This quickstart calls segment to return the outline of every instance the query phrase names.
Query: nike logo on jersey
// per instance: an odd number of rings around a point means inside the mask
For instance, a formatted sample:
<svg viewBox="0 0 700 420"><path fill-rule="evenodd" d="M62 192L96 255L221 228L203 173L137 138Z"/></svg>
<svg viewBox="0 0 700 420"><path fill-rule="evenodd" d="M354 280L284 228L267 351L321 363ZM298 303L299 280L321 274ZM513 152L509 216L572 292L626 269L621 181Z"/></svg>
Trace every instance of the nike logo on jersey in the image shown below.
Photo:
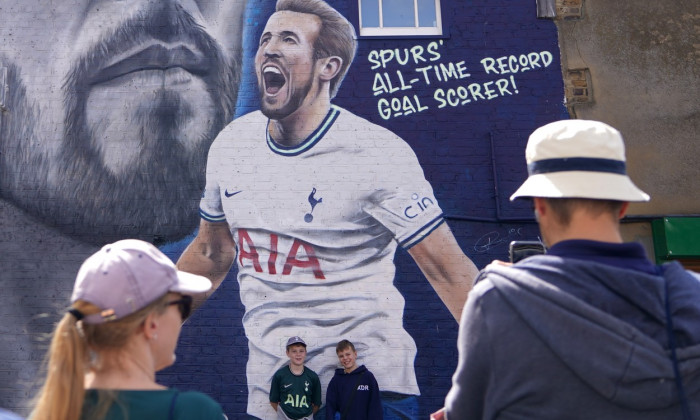
<svg viewBox="0 0 700 420"><path fill-rule="evenodd" d="M242 192L242 190L237 191L230 193L226 190L225 191L225 196L228 198L233 196Z"/></svg>
<svg viewBox="0 0 700 420"><path fill-rule="evenodd" d="M293 384L285 384L287 385L283 385L283 386L285 389L291 386Z"/></svg>

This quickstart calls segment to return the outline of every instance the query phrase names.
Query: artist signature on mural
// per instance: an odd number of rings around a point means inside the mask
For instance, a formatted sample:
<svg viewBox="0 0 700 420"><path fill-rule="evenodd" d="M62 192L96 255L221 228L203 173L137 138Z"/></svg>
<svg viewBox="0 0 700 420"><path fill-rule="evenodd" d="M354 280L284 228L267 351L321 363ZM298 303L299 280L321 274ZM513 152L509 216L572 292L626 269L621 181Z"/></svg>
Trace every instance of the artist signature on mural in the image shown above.
<svg viewBox="0 0 700 420"><path fill-rule="evenodd" d="M506 244L513 240L522 239L522 227L509 229L505 235L497 231L492 231L485 234L476 241L474 245L474 250L478 253L484 253L493 248L503 244Z"/></svg>

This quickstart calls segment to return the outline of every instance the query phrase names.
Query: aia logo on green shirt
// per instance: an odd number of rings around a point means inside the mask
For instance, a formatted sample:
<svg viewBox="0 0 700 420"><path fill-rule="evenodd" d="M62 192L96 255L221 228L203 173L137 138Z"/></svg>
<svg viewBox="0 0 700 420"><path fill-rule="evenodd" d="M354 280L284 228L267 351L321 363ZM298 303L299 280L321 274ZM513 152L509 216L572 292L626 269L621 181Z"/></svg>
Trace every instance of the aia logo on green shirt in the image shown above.
<svg viewBox="0 0 700 420"><path fill-rule="evenodd" d="M285 405L289 405L295 408L309 408L306 395L301 396L297 394L297 395L288 394L284 403ZM308 382L307 384L307 392L308 390Z"/></svg>

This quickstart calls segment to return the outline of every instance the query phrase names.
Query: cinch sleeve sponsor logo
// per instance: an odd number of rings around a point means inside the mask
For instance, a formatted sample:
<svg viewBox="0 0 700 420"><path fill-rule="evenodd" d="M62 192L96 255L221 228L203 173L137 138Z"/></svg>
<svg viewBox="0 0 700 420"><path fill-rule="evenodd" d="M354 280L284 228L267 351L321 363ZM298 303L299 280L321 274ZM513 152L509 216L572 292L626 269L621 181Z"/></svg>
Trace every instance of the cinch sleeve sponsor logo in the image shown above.
<svg viewBox="0 0 700 420"><path fill-rule="evenodd" d="M415 192L410 198L415 202L404 209L404 214L407 218L412 219L418 216L422 212L426 210L430 206L435 204L430 197L421 197Z"/></svg>

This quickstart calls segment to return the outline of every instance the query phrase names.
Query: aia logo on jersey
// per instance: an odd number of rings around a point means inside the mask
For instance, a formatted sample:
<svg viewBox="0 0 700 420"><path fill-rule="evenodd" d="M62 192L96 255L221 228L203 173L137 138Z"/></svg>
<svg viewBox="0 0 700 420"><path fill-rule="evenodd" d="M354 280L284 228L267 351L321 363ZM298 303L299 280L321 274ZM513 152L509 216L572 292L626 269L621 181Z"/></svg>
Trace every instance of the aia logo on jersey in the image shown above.
<svg viewBox="0 0 700 420"><path fill-rule="evenodd" d="M369 391L369 385L359 385L357 389L359 391Z"/></svg>
<svg viewBox="0 0 700 420"><path fill-rule="evenodd" d="M430 198L426 197L421 197L415 192L410 198L415 202L404 209L404 214L407 218L412 219L416 217L421 213L425 211L428 207L434 204Z"/></svg>
<svg viewBox="0 0 700 420"><path fill-rule="evenodd" d="M294 395L290 394L287 394L287 396L284 402L284 404L289 405L296 408L309 408L309 406L307 402L307 397L304 395L300 397L298 394ZM296 401L295 399L294 397L296 397Z"/></svg>
<svg viewBox="0 0 700 420"><path fill-rule="evenodd" d="M238 256L240 267L250 264L256 272L261 273L266 269L268 273L273 275L278 273L277 260L280 254L278 251L278 245L279 239L277 234L269 233L269 243L255 245L247 230L243 228L238 228ZM316 279L323 280L325 277L318 258L312 245L301 240L294 238L293 242L290 249L286 253L282 267L281 275L291 275L293 268L296 268L311 271ZM258 251L257 246L270 251L265 265L264 256Z"/></svg>
<svg viewBox="0 0 700 420"><path fill-rule="evenodd" d="M316 198L315 196L316 192L316 188L314 187L308 197L309 204L311 205L311 209L309 213L305 214L304 219L305 222L310 223L313 221L313 214L312 216L313 211L317 204L322 203L323 199L321 198Z"/></svg>

